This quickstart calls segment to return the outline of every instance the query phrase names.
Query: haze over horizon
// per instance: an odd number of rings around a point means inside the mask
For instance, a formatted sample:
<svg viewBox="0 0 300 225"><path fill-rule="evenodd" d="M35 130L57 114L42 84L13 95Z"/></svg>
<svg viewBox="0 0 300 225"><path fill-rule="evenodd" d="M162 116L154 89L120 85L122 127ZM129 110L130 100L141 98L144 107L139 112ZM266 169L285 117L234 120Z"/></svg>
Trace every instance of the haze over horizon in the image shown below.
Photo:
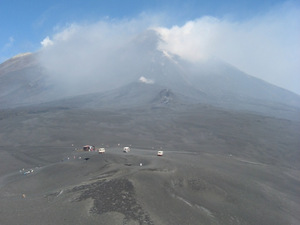
<svg viewBox="0 0 300 225"><path fill-rule="evenodd" d="M131 41L141 37L141 33L149 29L157 31L161 39L158 43L158 48L163 51L178 55L186 60L194 62L202 62L208 59L215 58L226 62L251 75L299 94L300 48L300 6L298 1L270 1L239 4L228 1L222 4L217 0L210 4L194 1L177 1L172 5L171 1L163 1L160 5L159 1L153 1L153 6L146 2L140 3L135 1L125 4L117 1L115 5L95 3L86 4L80 1L48 4L37 3L32 1L25 6L21 4L13 10L12 4L4 1L1 5L1 15L12 17L17 13L27 19L23 21L14 18L2 26L2 34L0 50L0 63L21 52L43 52L43 61L48 68L68 74L68 76L98 69L100 65L112 64L112 60L124 49L131 51L122 52L122 58L130 58L130 67L135 68L135 60L139 58L139 48L133 53L128 46ZM103 72L110 74L112 66L106 66ZM26 11L33 11L31 16L23 16ZM17 29L23 24L22 30ZM14 12L9 15L10 9ZM35 6L31 10L29 6ZM66 10L67 5L71 8Z"/></svg>

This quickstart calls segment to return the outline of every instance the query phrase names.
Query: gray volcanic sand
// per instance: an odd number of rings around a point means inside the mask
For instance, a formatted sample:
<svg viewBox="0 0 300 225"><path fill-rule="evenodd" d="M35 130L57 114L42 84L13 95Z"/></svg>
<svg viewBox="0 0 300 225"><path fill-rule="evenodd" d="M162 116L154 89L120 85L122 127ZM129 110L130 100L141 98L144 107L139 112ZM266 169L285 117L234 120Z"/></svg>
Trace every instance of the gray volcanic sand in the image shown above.
<svg viewBox="0 0 300 225"><path fill-rule="evenodd" d="M63 109L47 110L16 110L0 112L0 225L81 224L117 224L202 225L217 224L240 225L273 225L300 224L300 210L299 141L299 123L286 120L234 112L230 113L215 109L200 108L188 112L161 110L160 114L134 111L121 111L112 113L108 111L71 111ZM80 150L84 144L93 144L97 147L106 147L106 153L84 152ZM123 153L121 148L132 143L132 150L128 153ZM161 146L164 151L164 156L160 157L156 155ZM33 173L23 174L33 168Z"/></svg>
<svg viewBox="0 0 300 225"><path fill-rule="evenodd" d="M297 213L299 205L299 199L292 199L289 192L297 192L299 188L299 176L297 181L292 169L277 169L269 165L248 161L232 156L224 156L205 153L189 153L177 151L166 151L163 157L156 156L156 151L152 150L132 149L130 153L123 153L121 148L107 148L105 155L92 152L71 152L70 157L58 162L45 166L34 168L34 172L24 176L20 171L2 178L0 200L1 224L296 224L299 220Z"/></svg>

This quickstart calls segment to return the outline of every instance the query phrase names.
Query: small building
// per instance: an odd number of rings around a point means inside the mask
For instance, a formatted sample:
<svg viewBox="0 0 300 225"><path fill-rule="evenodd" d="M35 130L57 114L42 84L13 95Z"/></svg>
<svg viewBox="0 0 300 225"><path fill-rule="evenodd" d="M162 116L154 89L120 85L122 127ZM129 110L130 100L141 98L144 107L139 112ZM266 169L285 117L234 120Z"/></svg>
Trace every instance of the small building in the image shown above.
<svg viewBox="0 0 300 225"><path fill-rule="evenodd" d="M130 147L124 147L123 150L123 152L128 153L130 151Z"/></svg>
<svg viewBox="0 0 300 225"><path fill-rule="evenodd" d="M95 151L95 146L89 145L85 145L84 147L83 145L83 150L86 151Z"/></svg>
<svg viewBox="0 0 300 225"><path fill-rule="evenodd" d="M99 148L98 152L100 153L98 154L102 154L105 153L106 149L105 151L105 148Z"/></svg>
<svg viewBox="0 0 300 225"><path fill-rule="evenodd" d="M163 151L158 151L157 154L157 156L163 156Z"/></svg>

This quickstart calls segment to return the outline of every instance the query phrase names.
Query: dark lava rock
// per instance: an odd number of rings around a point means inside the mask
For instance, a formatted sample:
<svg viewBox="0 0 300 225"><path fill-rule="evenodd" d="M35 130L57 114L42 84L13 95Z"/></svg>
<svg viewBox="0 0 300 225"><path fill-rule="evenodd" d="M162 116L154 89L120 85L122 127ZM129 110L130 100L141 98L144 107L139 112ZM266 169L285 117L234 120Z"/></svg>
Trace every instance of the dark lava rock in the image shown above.
<svg viewBox="0 0 300 225"><path fill-rule="evenodd" d="M140 225L144 225L145 224L150 225L154 224L151 220L149 216L136 201L135 196L134 187L131 182L127 179L114 179L112 180L102 180L88 185L84 185L73 188L74 192L80 191L82 192L80 196L77 201L87 200L85 199L92 198L94 201L94 205L91 210L92 214L93 213L101 214L109 212L116 212L124 214L124 224L126 224L126 221L133 220L138 221Z"/></svg>

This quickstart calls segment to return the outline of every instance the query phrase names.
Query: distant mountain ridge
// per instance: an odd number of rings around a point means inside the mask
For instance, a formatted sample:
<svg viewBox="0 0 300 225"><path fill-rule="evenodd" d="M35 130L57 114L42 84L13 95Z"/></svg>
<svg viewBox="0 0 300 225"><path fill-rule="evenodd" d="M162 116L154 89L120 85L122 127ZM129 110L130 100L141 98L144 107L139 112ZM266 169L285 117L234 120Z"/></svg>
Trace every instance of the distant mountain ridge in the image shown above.
<svg viewBox="0 0 300 225"><path fill-rule="evenodd" d="M39 62L39 53L21 55L8 60L0 65L0 109L40 104L59 105L67 105L71 107L113 108L140 107L144 105L156 106L198 104L208 104L229 109L244 110L278 116L286 118L297 118L300 107L300 96L296 94L268 83L264 81L246 74L232 66L217 60L212 60L196 64L187 62L175 55L157 49L155 44L159 36L152 32L144 32L139 40L138 45L144 46L139 51L142 65L136 69L118 68L110 75L110 79L94 75L85 74L85 82L81 82L76 86L67 86L74 81L65 79L62 83L52 78L52 73ZM137 47L134 40L129 48L120 52L129 51ZM117 64L119 59L115 59ZM121 59L125 58L121 55Z"/></svg>
<svg viewBox="0 0 300 225"><path fill-rule="evenodd" d="M32 53L23 53L15 56L10 59L7 60L1 64L0 65L0 76L3 74L9 73L15 71L21 70L27 68L31 66L36 66L37 64L37 62L34 57Z"/></svg>

